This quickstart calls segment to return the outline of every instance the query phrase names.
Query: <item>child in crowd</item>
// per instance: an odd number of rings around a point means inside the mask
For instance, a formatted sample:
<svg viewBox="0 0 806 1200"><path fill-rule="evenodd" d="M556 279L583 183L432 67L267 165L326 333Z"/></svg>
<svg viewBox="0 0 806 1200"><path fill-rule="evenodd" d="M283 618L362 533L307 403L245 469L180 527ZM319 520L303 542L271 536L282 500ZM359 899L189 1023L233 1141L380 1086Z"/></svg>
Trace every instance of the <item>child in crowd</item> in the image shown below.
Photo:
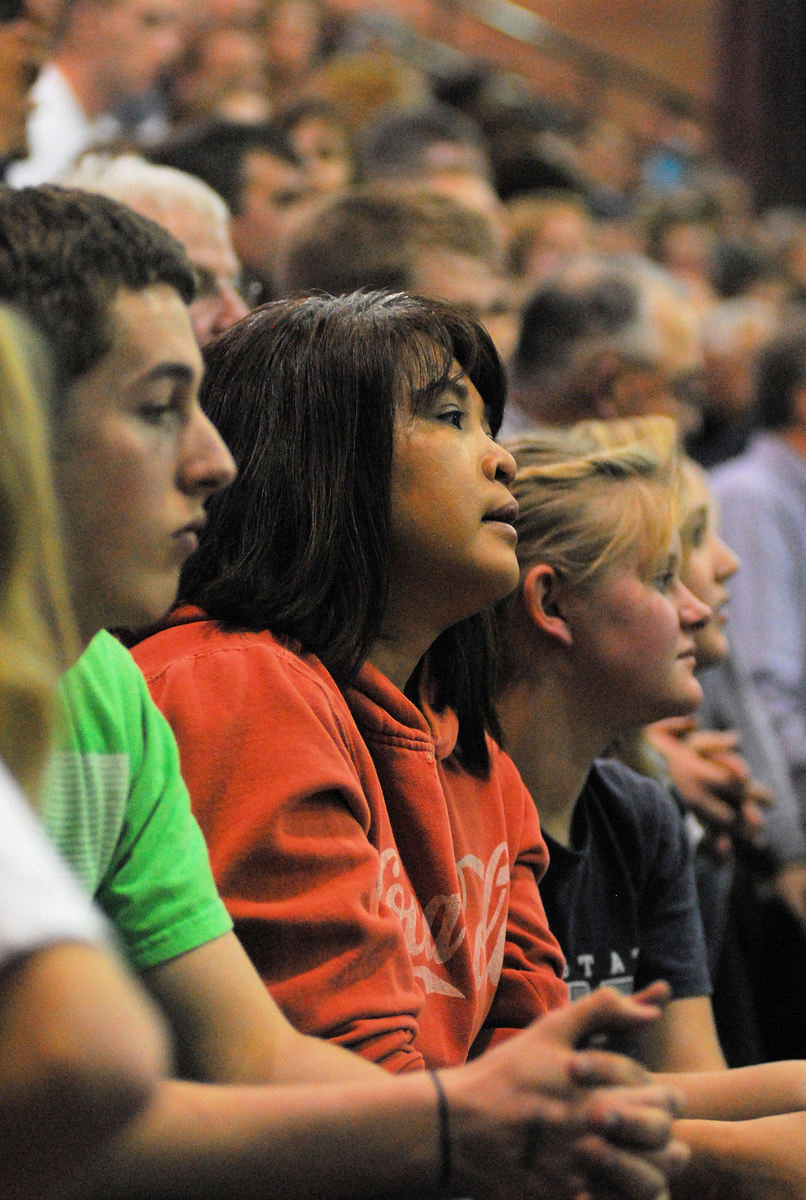
<svg viewBox="0 0 806 1200"><path fill-rule="evenodd" d="M723 635L720 627L710 628L711 604L722 605L719 582L728 568L726 546L711 539L704 553L691 520L703 501L677 460L675 427L667 417L583 422L566 428L537 429L509 444L519 468L512 488L518 502L520 585L497 609L501 637L499 707L506 742L537 803L552 859L541 888L550 925L566 952L572 999L606 982L628 991L661 973L672 982L673 999L658 1026L629 1040L631 1050L657 1072L671 1072L686 1096L688 1119L679 1128L695 1150L692 1167L678 1187L680 1196L694 1194L707 1178L718 1196L768 1177L782 1191L747 1191L746 1195L800 1195L794 1158L776 1140L776 1130L799 1136L796 1114L803 1104L806 1068L802 1062L770 1063L727 1072L714 1028L707 967L689 847L680 813L664 788L615 761L598 758L619 737L661 716L693 711L701 694L694 672L700 655L717 654ZM738 1169L733 1161L744 1130L747 1139Z"/></svg>
<svg viewBox="0 0 806 1200"><path fill-rule="evenodd" d="M539 808L542 825L550 840L551 866L542 888L551 927L564 947L572 997L608 982L630 991L647 979L668 978L675 996L656 1033L635 1050L655 1071L723 1067L710 1010L710 985L689 846L679 811L664 790L613 761L595 762L617 738L658 718L692 712L702 696L695 674L695 636L711 613L680 581L681 545L678 528L676 428L668 418L647 418L642 422L582 422L571 428L536 432L511 443L518 465L520 587L501 608L500 712L507 744Z"/></svg>

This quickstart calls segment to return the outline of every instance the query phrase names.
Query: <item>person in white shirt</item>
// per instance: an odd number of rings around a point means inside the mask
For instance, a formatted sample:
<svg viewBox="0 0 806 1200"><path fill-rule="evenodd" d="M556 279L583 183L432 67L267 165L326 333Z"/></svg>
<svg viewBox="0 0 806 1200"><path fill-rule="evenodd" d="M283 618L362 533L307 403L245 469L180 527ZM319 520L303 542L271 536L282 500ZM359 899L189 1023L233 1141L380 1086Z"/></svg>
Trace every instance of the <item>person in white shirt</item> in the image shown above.
<svg viewBox="0 0 806 1200"><path fill-rule="evenodd" d="M178 55L183 45L183 22L192 11L187 0L74 0L63 7L63 25L55 52L42 71L32 91L34 106L28 121L29 155L9 168L8 181L18 187L50 181L76 161L85 148L114 140L122 131L118 110L125 100L146 93ZM159 136L165 129L158 123L151 136Z"/></svg>

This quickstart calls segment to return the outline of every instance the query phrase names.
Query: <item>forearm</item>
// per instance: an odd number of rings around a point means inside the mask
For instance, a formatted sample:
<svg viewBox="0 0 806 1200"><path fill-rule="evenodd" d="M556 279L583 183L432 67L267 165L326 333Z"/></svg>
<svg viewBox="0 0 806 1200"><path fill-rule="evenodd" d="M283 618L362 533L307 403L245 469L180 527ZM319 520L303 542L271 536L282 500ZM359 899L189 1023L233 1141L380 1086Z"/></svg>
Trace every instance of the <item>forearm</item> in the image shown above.
<svg viewBox="0 0 806 1200"><path fill-rule="evenodd" d="M262 983L234 935L227 934L149 971L144 979L168 1018L180 1049L183 1077L202 1082L246 1085L265 1083L302 1084L372 1077L380 1070L362 1057L317 1038L304 1035L288 1022ZM222 979L227 981L226 989L219 986Z"/></svg>
<svg viewBox="0 0 806 1200"><path fill-rule="evenodd" d="M730 1070L658 1075L655 1079L675 1087L684 1096L686 1117L717 1121L745 1121L776 1114L793 1113L806 1108L806 1061L793 1060L768 1063Z"/></svg>
<svg viewBox="0 0 806 1200"><path fill-rule="evenodd" d="M380 1066L358 1054L318 1038L298 1033L289 1026L273 1062L274 1069L271 1082L276 1084L327 1083L349 1082L353 1080L372 1080L387 1074Z"/></svg>
<svg viewBox="0 0 806 1200"><path fill-rule="evenodd" d="M70 1194L70 1200L206 1200L212 1195L236 1195L242 1200L334 1200L347 1194L354 1200L416 1195L421 1200L440 1195L446 1161L451 1167L451 1190L458 1195L483 1195L489 1200L570 1200L580 1189L601 1200L655 1200L662 1192L666 1174L665 1133L672 1125L661 1109L628 1100L629 1090L609 1089L570 1101L537 1088L514 1109L512 1081L458 1069L440 1072L447 1096L450 1151L446 1160L434 1083L426 1071L400 1079L379 1073L378 1082L304 1088L218 1088L178 1082L166 1083L149 1112L98 1156ZM623 1116L613 1128L607 1114L618 1109Z"/></svg>
<svg viewBox="0 0 806 1200"><path fill-rule="evenodd" d="M357 1199L403 1190L425 1196L436 1193L441 1168L435 1086L425 1072L401 1081L376 1071L377 1082L276 1089L271 1087L225 1088L166 1081L148 1112L94 1162L75 1194L85 1200L205 1200L212 1195L237 1195L240 1200L285 1200L292 1194L299 1200L325 1200L348 1193Z"/></svg>
<svg viewBox="0 0 806 1200"><path fill-rule="evenodd" d="M713 1073L716 1078L726 1065L715 1027L710 997L703 995L673 1000L666 1009L661 1020L654 1026L640 1032L633 1044L633 1051L640 1062L653 1071L666 1072L658 1077L676 1088L680 1073L697 1072L689 1077L696 1082L706 1072Z"/></svg>
<svg viewBox="0 0 806 1200"><path fill-rule="evenodd" d="M675 1135L688 1144L692 1154L689 1164L672 1184L672 1200L802 1200L806 1193L806 1113L791 1113L749 1121L733 1122L682 1120L675 1125Z"/></svg>
<svg viewBox="0 0 806 1200"><path fill-rule="evenodd" d="M92 946L65 943L46 948L1 974L0 987L0 1194L6 1200L49 1200L66 1196L74 1170L105 1140L122 1129L150 1103L168 1061L165 1033L150 1005L109 952Z"/></svg>
<svg viewBox="0 0 806 1200"><path fill-rule="evenodd" d="M578 1053L573 1047L605 1029L624 1029L657 1017L653 1006L602 991L600 995L556 1011L473 1064L439 1073L447 1104L440 1110L434 1080L424 1071L399 1079L377 1071L375 1080L300 1088L222 1087L165 1082L147 1112L100 1152L77 1181L71 1200L204 1200L211 1195L238 1195L240 1200L283 1200L292 1193L299 1200L327 1200L335 1196L434 1195L448 1174L454 1195L483 1195L486 1200L569 1200L581 1190L609 1200L651 1200L665 1194L666 1174L679 1163L680 1143L670 1144L669 1090L645 1087L646 1074L628 1060L596 1052Z"/></svg>

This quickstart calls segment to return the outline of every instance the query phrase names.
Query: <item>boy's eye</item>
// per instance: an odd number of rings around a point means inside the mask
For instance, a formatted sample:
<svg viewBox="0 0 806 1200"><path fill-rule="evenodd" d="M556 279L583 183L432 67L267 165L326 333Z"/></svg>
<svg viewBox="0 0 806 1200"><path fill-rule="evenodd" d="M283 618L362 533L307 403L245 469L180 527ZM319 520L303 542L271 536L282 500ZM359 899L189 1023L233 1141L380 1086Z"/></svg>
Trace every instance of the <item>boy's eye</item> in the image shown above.
<svg viewBox="0 0 806 1200"><path fill-rule="evenodd" d="M139 409L141 418L148 423L154 425L162 425L172 421L178 417L179 409L176 403L172 400L165 402L153 402L145 404Z"/></svg>

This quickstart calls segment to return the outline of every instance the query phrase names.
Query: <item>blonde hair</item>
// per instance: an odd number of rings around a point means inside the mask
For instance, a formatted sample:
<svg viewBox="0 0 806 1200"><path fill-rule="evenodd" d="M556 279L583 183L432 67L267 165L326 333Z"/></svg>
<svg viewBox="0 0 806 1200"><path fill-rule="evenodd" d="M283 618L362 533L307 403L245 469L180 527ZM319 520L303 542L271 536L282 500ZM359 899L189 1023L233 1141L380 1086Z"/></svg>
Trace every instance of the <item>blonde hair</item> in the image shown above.
<svg viewBox="0 0 806 1200"><path fill-rule="evenodd" d="M662 416L619 420L583 421L570 427L535 431L507 444L519 467L512 489L521 508L516 525L519 533L518 556L523 570L540 561L549 562L568 583L578 587L593 582L604 569L637 553L647 575L655 568L670 539L677 517L679 471L674 422Z"/></svg>
<svg viewBox="0 0 806 1200"><path fill-rule="evenodd" d="M517 553L523 577L534 564L548 563L563 582L575 588L592 588L606 568L635 559L644 578L651 578L662 565L678 523L679 487L678 437L675 422L665 416L578 422L573 426L538 429L505 443L517 462L517 472L512 490L519 504ZM502 677L505 682L517 669L518 653L508 627L517 592L498 607L502 649Z"/></svg>
<svg viewBox="0 0 806 1200"><path fill-rule="evenodd" d="M19 316L0 306L0 438L4 450L0 458L0 754L30 796L34 798L50 741L55 688L60 673L77 654L77 640L69 608L56 505L51 478L48 437L39 395L47 375L47 357L38 338Z"/></svg>

